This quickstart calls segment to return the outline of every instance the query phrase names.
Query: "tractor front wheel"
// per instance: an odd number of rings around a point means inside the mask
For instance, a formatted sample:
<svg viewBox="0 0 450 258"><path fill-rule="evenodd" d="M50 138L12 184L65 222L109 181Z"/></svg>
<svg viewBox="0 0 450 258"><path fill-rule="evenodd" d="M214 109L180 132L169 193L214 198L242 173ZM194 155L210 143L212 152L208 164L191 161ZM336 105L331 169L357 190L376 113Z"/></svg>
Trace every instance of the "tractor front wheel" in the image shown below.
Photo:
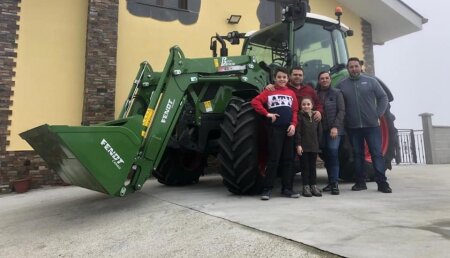
<svg viewBox="0 0 450 258"><path fill-rule="evenodd" d="M203 154L192 151L188 151L177 149L167 148L159 165L157 169L153 171L153 175L160 183L171 186L180 186L194 184L199 182L199 178L203 173L206 163L206 159Z"/></svg>

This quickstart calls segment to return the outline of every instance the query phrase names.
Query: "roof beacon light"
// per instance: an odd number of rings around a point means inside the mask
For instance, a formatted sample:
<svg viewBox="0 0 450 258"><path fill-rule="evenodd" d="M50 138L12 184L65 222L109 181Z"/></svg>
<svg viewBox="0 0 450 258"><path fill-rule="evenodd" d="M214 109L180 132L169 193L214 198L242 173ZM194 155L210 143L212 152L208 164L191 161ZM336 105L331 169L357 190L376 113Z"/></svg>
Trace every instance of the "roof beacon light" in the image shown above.
<svg viewBox="0 0 450 258"><path fill-rule="evenodd" d="M335 15L339 17L343 14L343 10L342 7L338 6L335 8Z"/></svg>
<svg viewBox="0 0 450 258"><path fill-rule="evenodd" d="M338 23L340 26L340 18L343 13L343 11L342 7L338 6L335 8L335 14L337 17Z"/></svg>

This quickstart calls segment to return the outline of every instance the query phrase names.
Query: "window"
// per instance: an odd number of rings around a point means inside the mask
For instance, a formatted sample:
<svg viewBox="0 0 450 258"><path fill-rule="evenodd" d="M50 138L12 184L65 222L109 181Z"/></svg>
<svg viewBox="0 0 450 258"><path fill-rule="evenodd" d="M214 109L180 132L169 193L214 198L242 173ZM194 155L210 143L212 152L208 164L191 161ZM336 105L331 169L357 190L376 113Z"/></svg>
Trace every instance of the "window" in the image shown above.
<svg viewBox="0 0 450 258"><path fill-rule="evenodd" d="M188 0L179 0L178 3L178 8L181 9L188 10Z"/></svg>
<svg viewBox="0 0 450 258"><path fill-rule="evenodd" d="M178 1L170 0L139 0L138 3L142 5L152 6L154 7L167 9L172 10L188 10L188 0L176 0Z"/></svg>

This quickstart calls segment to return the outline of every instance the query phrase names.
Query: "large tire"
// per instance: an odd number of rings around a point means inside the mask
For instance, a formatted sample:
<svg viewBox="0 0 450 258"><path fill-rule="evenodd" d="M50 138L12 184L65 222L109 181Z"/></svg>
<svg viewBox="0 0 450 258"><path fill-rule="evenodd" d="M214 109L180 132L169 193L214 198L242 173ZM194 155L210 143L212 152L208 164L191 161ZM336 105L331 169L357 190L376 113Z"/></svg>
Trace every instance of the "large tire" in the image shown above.
<svg viewBox="0 0 450 258"><path fill-rule="evenodd" d="M186 151L178 149L167 148L157 169L153 171L153 176L161 183L170 186L182 186L187 185L194 184L199 182L199 178L203 173L206 164L206 160L205 156L199 153L192 151Z"/></svg>
<svg viewBox="0 0 450 258"><path fill-rule="evenodd" d="M392 169L392 160L398 156L397 154L399 146L398 137L398 132L394 124L395 117L390 111L390 104L388 107L384 115L380 121L381 130L382 136L382 152L385 162L386 168L390 170ZM354 158L351 145L347 137L344 137L340 147L339 153L340 165L340 178L346 180L355 180ZM375 180L375 172L372 165L372 161L367 146L365 148L365 168L367 179L371 181Z"/></svg>
<svg viewBox="0 0 450 258"><path fill-rule="evenodd" d="M258 115L254 110L249 102L247 102L240 98L235 97L231 99L225 111L225 117L221 127L221 137L219 141L220 149L218 157L221 167L220 172L223 178L223 182L229 191L235 194L257 194L261 189L263 172L266 164L265 147L265 137L264 130Z"/></svg>

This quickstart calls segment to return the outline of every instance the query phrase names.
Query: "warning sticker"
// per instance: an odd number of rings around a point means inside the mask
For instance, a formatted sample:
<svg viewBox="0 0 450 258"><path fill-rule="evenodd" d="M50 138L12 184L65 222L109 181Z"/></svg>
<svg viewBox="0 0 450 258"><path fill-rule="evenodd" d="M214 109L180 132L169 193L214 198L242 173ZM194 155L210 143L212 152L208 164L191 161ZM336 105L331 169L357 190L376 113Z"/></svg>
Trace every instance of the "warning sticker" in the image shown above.
<svg viewBox="0 0 450 258"><path fill-rule="evenodd" d="M207 101L203 102L204 104L204 105L206 112L212 112L212 106L211 101Z"/></svg>
<svg viewBox="0 0 450 258"><path fill-rule="evenodd" d="M244 65L235 65L231 66L222 66L218 67L218 72L223 72L234 71L245 70L246 68L246 66Z"/></svg>

